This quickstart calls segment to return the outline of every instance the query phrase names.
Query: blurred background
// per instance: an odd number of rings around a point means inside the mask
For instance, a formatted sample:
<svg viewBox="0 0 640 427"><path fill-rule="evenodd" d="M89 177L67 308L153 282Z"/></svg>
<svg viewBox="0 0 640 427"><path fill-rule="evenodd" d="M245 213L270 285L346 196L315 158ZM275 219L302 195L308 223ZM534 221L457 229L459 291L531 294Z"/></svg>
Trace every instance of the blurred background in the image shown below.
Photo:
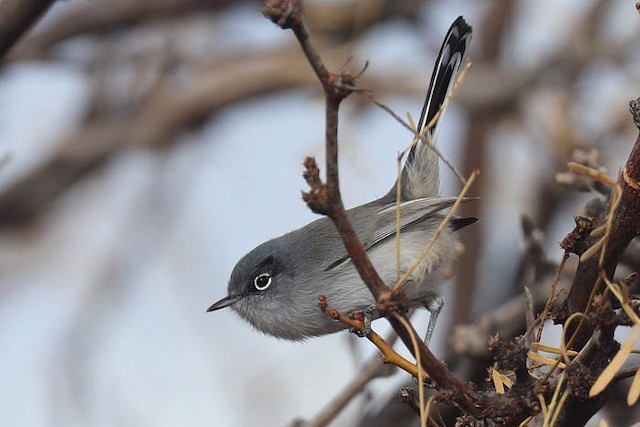
<svg viewBox="0 0 640 427"><path fill-rule="evenodd" d="M323 161L324 106L321 90L292 35L262 17L259 2L212 0L73 0L56 2L40 21L5 57L0 69L0 415L3 426L213 426L287 425L297 418L310 419L358 374L362 361L377 353L371 344L344 333L294 344L259 334L230 311L205 314L206 307L223 296L234 263L257 244L316 219L300 199L302 159L311 154ZM407 111L417 120L436 54L449 24L460 14L475 28L469 57L473 63L443 122L438 146L467 176L474 167L482 173L471 193L482 198L465 209L482 220L462 232L465 248L432 346L436 355L453 364L452 327L475 321L522 291L528 258L521 250L523 213L542 231L535 235L552 267L563 255L557 244L573 227L573 213L593 196L557 186L554 179L579 148L597 148L589 159L615 177L638 134L628 112L628 100L640 96L640 19L631 0L447 1L308 1L304 4L313 41L330 68L368 69L358 83L404 118ZM394 181L397 153L411 142L411 135L383 111L354 94L341 108L341 186L348 208L385 194ZM415 425L417 418L404 406L392 422L377 414L394 401L407 373L375 380L338 417L334 425ZM442 193L456 195L461 186L451 172L442 166ZM413 319L420 333L426 328L427 314L420 313ZM386 322L378 321L374 329L386 334ZM619 412L608 410L603 416L613 419Z"/></svg>

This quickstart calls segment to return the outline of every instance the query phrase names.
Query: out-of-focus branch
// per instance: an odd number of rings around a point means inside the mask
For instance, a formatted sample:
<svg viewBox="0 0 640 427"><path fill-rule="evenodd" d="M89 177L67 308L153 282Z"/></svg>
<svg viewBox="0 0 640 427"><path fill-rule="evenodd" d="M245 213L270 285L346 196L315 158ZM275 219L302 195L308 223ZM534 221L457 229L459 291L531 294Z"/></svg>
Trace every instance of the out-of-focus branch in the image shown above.
<svg viewBox="0 0 640 427"><path fill-rule="evenodd" d="M593 180L585 176L575 174L568 171L561 171L556 174L555 180L558 185L577 191L586 192L597 192L604 195L609 195L611 189L601 182ZM571 161L575 163L581 164L596 170L604 172L604 168L600 164L598 151L594 149L587 150L581 149L574 149L571 155Z"/></svg>
<svg viewBox="0 0 640 427"><path fill-rule="evenodd" d="M308 65L290 49L285 48L251 56L234 56L232 60L221 59L208 68L207 74L191 77L187 86L174 90L166 90L162 87L125 111L105 117L97 117L76 131L62 143L60 151L42 165L0 193L0 225L28 221L36 217L51 202L55 200L74 182L83 177L115 152L142 139L141 145L169 141L176 133L206 117L220 107L273 90L312 85L315 80L305 71ZM476 66L456 98L457 102L473 111L499 109L513 101L521 91L536 81L536 72L529 74L503 70L481 63ZM369 74L362 77L363 86L379 92L414 94L422 90L423 71L407 71L406 75L394 76ZM342 57L340 48L326 51L327 63L337 63L337 57ZM492 96L487 97L475 87L493 87ZM76 155L77 150L91 153L80 156ZM510 84L496 84L507 80ZM166 0L168 4L179 0Z"/></svg>
<svg viewBox="0 0 640 427"><path fill-rule="evenodd" d="M488 358L490 354L488 344L490 338L497 335L502 339L509 339L522 333L526 328L524 308L525 304L525 294L519 294L473 322L465 325L459 325L454 328L449 343L453 351L459 355L467 355L477 358ZM549 285L553 279L552 274L542 278L531 288L535 312L539 312L544 308L549 295Z"/></svg>
<svg viewBox="0 0 640 427"><path fill-rule="evenodd" d="M254 0L233 1L229 0L111 0L84 4L69 11L22 42L10 56L9 60L40 58L47 55L52 47L59 43L75 37L92 34L104 34L135 26L159 19L172 18L180 15L204 12L212 12L241 3L258 3ZM385 0L363 1L341 3L325 2L314 2L308 5L311 10L309 14L310 26L332 37L352 39L353 35L360 34L381 21L402 18L413 20L419 15L421 3L409 0L389 2Z"/></svg>
<svg viewBox="0 0 640 427"><path fill-rule="evenodd" d="M453 351L460 356L467 355L476 358L487 358L491 355L488 346L489 339L493 336L497 336L503 339L510 339L522 334L526 331L529 326L526 321L526 315L530 314L533 318L544 310L547 311L556 304L561 291L566 291L566 283L570 278L570 274L563 271L564 262L557 268L549 261L543 248L542 231L536 227L531 219L524 215L521 219L524 234L522 248L524 255L524 265L529 274L523 274L524 284L530 292L531 300L531 312L522 312L528 302L526 292L521 293L469 324L456 326L450 339L449 343ZM534 331L529 331L529 337L535 337ZM559 280L564 272L564 280ZM560 282L560 289L556 286Z"/></svg>
<svg viewBox="0 0 640 427"><path fill-rule="evenodd" d="M9 50L31 27L49 8L53 4L55 0L2 0L0 3L0 61Z"/></svg>
<svg viewBox="0 0 640 427"><path fill-rule="evenodd" d="M38 57L44 56L51 47L61 42L77 36L86 34L112 32L144 21L175 16L184 13L191 13L206 10L217 10L238 2L228 0L110 0L89 2L65 14L31 36L19 43L16 48L7 59L8 61ZM52 3L52 1L36 0L30 3ZM9 2L21 3L21 0L3 0L2 3Z"/></svg>
<svg viewBox="0 0 640 427"><path fill-rule="evenodd" d="M357 376L348 384L324 407L309 421L299 420L294 421L293 426L316 427L325 426L332 422L339 413L356 397L365 390L368 383L375 379L392 375L396 370L394 365L384 364L379 354L375 354L359 369ZM390 336L383 340L392 347L397 338L397 334L392 332Z"/></svg>
<svg viewBox="0 0 640 427"><path fill-rule="evenodd" d="M468 109L469 121L467 128L462 169L464 175L475 168L484 172L488 169L485 165L486 159L484 154L491 129L501 114L501 107L491 109ZM481 42L479 61L490 64L495 68L498 61L497 59L517 6L517 2L506 2L499 0L494 0L484 18L483 27L484 37ZM460 260L453 293L453 301L455 305L453 312L452 326L463 323L468 323L472 314L474 298L478 284L478 264L481 257L481 251L475 250L467 253ZM461 239L465 247L476 248L483 248L481 242L483 231L483 225L479 224L463 233ZM481 204L476 203L471 206L464 206L463 216L482 217ZM484 187L487 178L481 175L476 185L476 189L479 194L489 194ZM507 100L516 98L506 97Z"/></svg>
<svg viewBox="0 0 640 427"><path fill-rule="evenodd" d="M258 68L239 61L218 67L208 75L193 79L183 86L169 88L161 87L143 99L141 104L115 115L99 118L86 124L62 142L59 150L47 161L26 176L12 184L0 194L0 227L32 220L71 185L122 149L133 146L152 146L174 141L177 134L187 127L198 123L222 106L269 91L307 83L309 78L304 71L304 61L277 56L271 60L265 57Z"/></svg>
<svg viewBox="0 0 640 427"><path fill-rule="evenodd" d="M640 271L640 242L637 240L633 240L629 245L627 249L621 256L621 262L629 267L635 271Z"/></svg>
<svg viewBox="0 0 640 427"><path fill-rule="evenodd" d="M309 421L298 419L294 420L291 427L323 427L329 425L359 393L363 391L364 387L372 380L380 377L387 365L383 365L379 357L377 357L367 362L359 371L358 376L336 395L329 404L325 406L322 410Z"/></svg>

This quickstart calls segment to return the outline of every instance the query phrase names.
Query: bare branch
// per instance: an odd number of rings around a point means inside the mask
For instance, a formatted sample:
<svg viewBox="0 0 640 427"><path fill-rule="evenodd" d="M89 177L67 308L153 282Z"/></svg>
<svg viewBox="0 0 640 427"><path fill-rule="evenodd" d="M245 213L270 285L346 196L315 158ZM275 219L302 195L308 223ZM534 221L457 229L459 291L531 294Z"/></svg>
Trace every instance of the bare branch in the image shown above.
<svg viewBox="0 0 640 427"><path fill-rule="evenodd" d="M393 365L382 363L385 361L377 354L368 359L359 370L358 375L348 384L324 407L310 420L305 422L297 422L305 427L319 427L328 425L354 398L364 391L368 383L377 378L386 377L391 375L397 371ZM392 346L397 338L397 334L393 333L383 340L390 346Z"/></svg>
<svg viewBox="0 0 640 427"><path fill-rule="evenodd" d="M524 410L523 406L530 406L535 399L526 400L515 394L478 393L469 385L458 380L441 361L435 357L422 341L413 339L418 335L404 316L407 305L402 290L388 289L375 270L347 217L339 191L337 146L338 111L340 103L347 95L355 90L351 76L346 72L335 74L328 72L310 43L302 18L301 5L300 0L273 0L266 3L264 10L265 15L282 27L292 29L324 88L326 100L326 129L327 173L326 184L321 181L317 164L313 158L306 158L304 177L311 188L309 192L302 194L304 199L313 211L325 214L333 221L341 237L354 266L375 298L378 311L386 317L407 348L411 351L441 392L443 399L456 405L478 418L495 417L521 422L531 410ZM468 179L467 186L472 183L474 179Z"/></svg>
<svg viewBox="0 0 640 427"><path fill-rule="evenodd" d="M201 10L215 10L235 3L229 0L139 0L135 1L123 0L110 0L106 1L89 2L65 14L52 22L43 29L20 42L6 61L12 61L44 56L51 47L70 38L86 34L112 32L147 20L165 17L172 17L182 13L191 13ZM53 1L35 0L30 0L31 3L53 3ZM21 0L3 0L2 4L9 2L21 3Z"/></svg>
<svg viewBox="0 0 640 427"><path fill-rule="evenodd" d="M617 181L622 191L617 209L610 213L612 203L613 191L607 209L601 213L598 218L573 232L576 237L572 245L567 249L571 252L580 255L600 240L601 236L593 235L592 231L601 227L607 222L609 215L612 215L610 232L607 246L601 263L597 256L580 261L572 286L565 304L565 315L588 310L588 304L594 293L598 293L599 277L601 272L600 265L606 277L612 278L618 263L625 249L634 238L640 234L640 181L640 134ZM574 343L574 348L582 347L590 335L590 328L584 326L579 332ZM635 125L640 127L640 99L629 102Z"/></svg>
<svg viewBox="0 0 640 427"><path fill-rule="evenodd" d="M0 194L0 226L26 222L34 219L75 182L106 162L111 156L128 147L139 146L157 146L177 141L179 132L213 113L219 108L252 96L256 94L294 85L305 85L310 79L301 71L304 61L292 59L288 50L281 52L270 52L275 56L248 59L248 63L255 65L258 58L261 66L244 66L240 58L232 63L215 67L205 76L193 79L183 86L173 87L159 87L128 110L104 117L98 117L81 127L60 143L58 151L40 166L12 184Z"/></svg>

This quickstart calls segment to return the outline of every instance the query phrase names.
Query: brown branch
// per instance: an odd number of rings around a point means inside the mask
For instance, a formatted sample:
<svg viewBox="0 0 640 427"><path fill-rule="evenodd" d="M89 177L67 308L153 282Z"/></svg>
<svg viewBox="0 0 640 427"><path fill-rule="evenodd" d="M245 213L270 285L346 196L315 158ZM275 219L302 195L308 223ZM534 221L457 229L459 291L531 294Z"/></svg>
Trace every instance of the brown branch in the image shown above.
<svg viewBox="0 0 640 427"><path fill-rule="evenodd" d="M306 427L321 427L329 425L357 395L363 391L366 385L374 379L384 376L386 370L381 368L389 368L381 363L380 358L376 356L367 362L359 371L358 376L339 392L337 396L309 421L298 419L293 422L294 426L300 425Z"/></svg>
<svg viewBox="0 0 640 427"><path fill-rule="evenodd" d="M417 379L420 373L416 365L410 362L394 350L392 346L397 338L397 334L394 334L393 342L387 342L371 329L366 335L366 338L374 344L381 351L383 358L383 362L389 364L394 365L404 370ZM320 295L318 299L318 303L322 311L334 319L343 323L351 328L365 333L365 328L363 319L361 313L354 313L347 316L328 306L325 295ZM423 372L423 380L428 382L428 375Z"/></svg>
<svg viewBox="0 0 640 427"><path fill-rule="evenodd" d="M473 322L465 325L459 325L455 327L449 341L453 351L460 355L468 355L478 358L487 358L490 354L487 344L492 336L496 335L503 339L509 339L523 333L526 329L525 315L524 311L525 303L525 294L519 294ZM543 310L549 297L549 285L553 280L553 275L546 275L536 282L531 288L534 308L537 313Z"/></svg>
<svg viewBox="0 0 640 427"><path fill-rule="evenodd" d="M598 171L576 164L568 164L571 170L613 186L606 209L602 210L596 218L576 218L577 227L563 240L562 246L566 251L581 256L568 297L555 317L566 326L563 331L570 349L581 351L579 356L567 366L566 375L571 396L567 399L558 419L557 426L583 424L604 405L608 397L603 393L591 398L588 389L609 363L619 345L614 340L614 331L619 321L627 322L624 318L616 320L607 296L602 294L605 288L603 282L611 280L627 246L640 232L640 134L616 182ZM629 103L635 125L640 129L640 98ZM584 313L579 321L567 323L574 313ZM626 288L634 277L625 278L620 285Z"/></svg>
<svg viewBox="0 0 640 427"><path fill-rule="evenodd" d="M419 417L420 415L420 409L419 404L416 399L414 390L410 388L404 387L400 391L400 396L403 402L407 404Z"/></svg>
<svg viewBox="0 0 640 427"><path fill-rule="evenodd" d="M311 419L305 422L297 420L298 424L307 427L319 427L328 425L356 396L364 391L368 383L375 379L392 375L396 370L393 365L385 363L378 353L363 364L359 371L358 375L348 384L324 407ZM398 337L393 331L388 337L383 340L391 347Z"/></svg>
<svg viewBox="0 0 640 427"><path fill-rule="evenodd" d="M636 366L629 368L620 370L615 376L612 380L612 384L629 378L634 377L640 367L640 366Z"/></svg>
<svg viewBox="0 0 640 427"><path fill-rule="evenodd" d="M223 106L270 91L282 88L309 84L308 73L303 72L305 64L287 49L243 60L238 58L232 63L219 64L205 75L190 80L182 86L158 87L138 104L125 111L97 118L87 123L60 142L58 151L27 175L21 178L0 193L0 227L33 220L73 184L103 164L120 151L132 146L157 146L175 141L180 131L196 124Z"/></svg>
<svg viewBox="0 0 640 427"><path fill-rule="evenodd" d="M386 316L404 343L415 356L411 335L418 336L414 329L407 330L400 321L398 311L406 311L406 301L401 290L396 291L388 288L376 272L347 216L339 191L337 130L338 124L338 111L340 103L350 92L353 85L347 72L338 76L327 71L309 40L302 18L299 1L268 1L264 14L284 28L291 26L325 91L326 101L326 156L327 180L326 184L322 183L317 165L314 159L309 157L305 160L305 168L304 177L311 188L309 192L303 194L303 198L314 212L327 215L334 223L342 239L346 249L356 269L376 300L379 312ZM447 390L453 390L453 395L460 400L464 400L471 390L451 375L447 368L420 342L418 349L423 367L429 374L433 372L435 384ZM343 80L348 82L347 88L340 85ZM464 405L473 408L474 404Z"/></svg>
<svg viewBox="0 0 640 427"><path fill-rule="evenodd" d="M5 55L14 45L49 8L53 4L55 0L4 0L0 2L0 61Z"/></svg>
<svg viewBox="0 0 640 427"><path fill-rule="evenodd" d="M571 396L562 409L557 425L562 426L584 425L604 404L607 398L606 393L602 393L593 398L589 398L589 390L598 376L609 363L617 351L619 346L613 339L614 328L610 326L599 325L595 330L590 341L568 366L566 371L567 387L571 389Z"/></svg>
<svg viewBox="0 0 640 427"><path fill-rule="evenodd" d="M88 34L97 34L116 31L124 27L136 25L143 21L175 16L184 13L192 13L204 10L216 10L236 3L230 0L110 0L104 1L90 2L66 13L53 21L44 28L19 43L6 61L43 57L52 46L71 38ZM31 0L31 2L45 3L45 0ZM21 0L10 0L20 4Z"/></svg>
<svg viewBox="0 0 640 427"><path fill-rule="evenodd" d="M60 143L61 149L43 164L5 190L0 195L0 226L34 219L74 183L88 174L119 150L132 144L134 135L146 135L145 139L155 138L162 143L175 137L178 132L210 114L221 106L284 87L308 87L315 82L308 74L301 71L305 64L285 48L246 58L236 56L231 63L229 58L218 60L205 77L199 76L190 79L188 87L149 96L142 104L126 100L118 105L133 105L116 115L97 117ZM531 71L505 70L493 64L477 62L457 97L457 102L472 111L491 111L502 110L549 72L563 71L567 63L582 64L593 55L602 57L606 52L575 50L569 45L560 48ZM25 45L39 45L41 49L74 36L112 26L136 22L144 17L172 16L193 6L213 8L225 1L208 0L202 3L191 0L174 0L127 2L128 7L117 7L124 0L116 0L108 2L94 2L67 14L38 33L24 39ZM380 93L386 91L410 95L418 92L415 81L422 83L422 71L404 71L391 78L387 75L363 76L362 83ZM76 144L90 151L103 151L104 157L98 155L86 156L69 163ZM460 274L470 274L469 283L473 278L473 269L464 267L468 257L461 260ZM340 51L331 50L328 63L335 63ZM21 42L9 55L25 52ZM103 142L105 149L94 147L93 138ZM470 229L463 235L469 238L475 231ZM154 117L165 122L153 123L149 120ZM110 11L102 11L108 4ZM221 85L211 84L217 79ZM475 247L467 241L467 247ZM491 88L487 97L487 87Z"/></svg>
<svg viewBox="0 0 640 427"><path fill-rule="evenodd" d="M304 177L310 187L310 191L303 194L303 198L313 211L328 216L333 222L358 273L375 298L378 312L386 317L405 345L420 362L422 367L430 376L440 392L441 400L452 403L478 418L496 418L518 422L526 418L537 405L537 401L532 395L530 399L522 399L521 390L516 393L501 394L476 392L471 386L458 380L441 361L436 358L420 339L415 349L413 339L418 335L404 316L407 305L402 290L390 290L383 282L373 267L348 218L340 196L338 170L338 142L337 138L338 112L341 101L352 92L356 90L351 75L347 72L334 74L327 71L309 40L302 18L301 0L268 0L263 10L265 16L282 27L292 29L325 91L326 105L326 165L327 171L326 184L321 181L317 165L314 159L309 157L305 161Z"/></svg>
<svg viewBox="0 0 640 427"><path fill-rule="evenodd" d="M613 214L612 223L609 240L602 264L602 270L607 277L612 278L618 263L626 248L633 239L640 234L640 164L640 135L639 135L624 167L618 178L617 183L621 188L622 192L617 210ZM588 308L588 304L593 293L599 293L598 289L594 290L601 272L599 256L593 256L580 262L564 307L564 317L576 312L585 312ZM593 221L579 225L570 235L574 236L573 240L564 240L569 245L564 248L573 254L581 255L590 247L597 243L601 236L591 236L591 231L605 224L611 208L611 196L607 208ZM574 348L579 349L585 344L591 333L591 328L585 325L579 330L574 343ZM630 109L635 124L640 130L640 98L630 102Z"/></svg>
<svg viewBox="0 0 640 427"><path fill-rule="evenodd" d="M419 403L416 399L414 390L410 388L405 387L401 389L399 394L402 401L406 404L419 416L421 411ZM428 416L426 422L428 427L438 427L438 425L431 416Z"/></svg>
<svg viewBox="0 0 640 427"><path fill-rule="evenodd" d="M487 109L481 109L467 108L468 118L467 129L464 142L462 172L467 175L472 169L489 170L484 164L487 158L485 154L491 129L500 118L501 111L495 108ZM490 4L482 23L484 36L479 47L480 55L477 62L484 62L492 64L495 70L502 47L506 39L504 35L509 28L517 6L515 2L506 2L499 0L494 0ZM478 267L481 257L481 250L473 250L459 261L452 298L455 305L451 327L459 324L469 323L478 284ZM481 223L471 228L461 235L461 242L465 247L474 248L483 248L481 242L485 226ZM481 204L475 203L464 207L463 216L482 217ZM481 195L489 192L486 186L486 178L480 176L476 185L476 189ZM502 110L506 107L510 108L512 104L501 104ZM484 94L492 92L484 90ZM514 97L511 102L516 102Z"/></svg>
<svg viewBox="0 0 640 427"><path fill-rule="evenodd" d="M301 0L273 0L266 2L263 11L265 16L284 29L291 28L308 60L324 89L326 100L326 125L325 129L326 145L326 184L322 183L315 159L309 157L304 161L305 169L304 176L311 190L303 194L303 198L313 212L326 215L333 221L342 238L348 254L355 261L354 265L361 277L378 302L382 294L389 290L375 270L347 217L340 193L338 169L338 112L341 101L356 89L351 75L347 71L337 74L329 73L315 49L311 44L308 32L302 18L302 7Z"/></svg>

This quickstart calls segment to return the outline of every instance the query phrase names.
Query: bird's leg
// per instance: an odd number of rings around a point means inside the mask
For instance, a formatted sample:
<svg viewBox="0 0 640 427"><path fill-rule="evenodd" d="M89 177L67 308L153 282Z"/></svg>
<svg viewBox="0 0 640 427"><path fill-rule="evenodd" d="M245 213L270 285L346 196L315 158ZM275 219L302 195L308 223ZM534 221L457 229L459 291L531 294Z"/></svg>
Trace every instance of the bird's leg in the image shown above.
<svg viewBox="0 0 640 427"><path fill-rule="evenodd" d="M425 346L429 347L429 343L436 325L437 320L444 303L443 297L438 297L432 301L428 304L425 304L425 306L430 313L430 317L427 330L425 336L424 340Z"/></svg>
<svg viewBox="0 0 640 427"><path fill-rule="evenodd" d="M349 332L353 333L359 337L365 337L371 332L371 328L372 316L376 308L375 304L372 305L362 310L361 314L362 314L364 326L363 332L358 329L353 327L349 328Z"/></svg>

